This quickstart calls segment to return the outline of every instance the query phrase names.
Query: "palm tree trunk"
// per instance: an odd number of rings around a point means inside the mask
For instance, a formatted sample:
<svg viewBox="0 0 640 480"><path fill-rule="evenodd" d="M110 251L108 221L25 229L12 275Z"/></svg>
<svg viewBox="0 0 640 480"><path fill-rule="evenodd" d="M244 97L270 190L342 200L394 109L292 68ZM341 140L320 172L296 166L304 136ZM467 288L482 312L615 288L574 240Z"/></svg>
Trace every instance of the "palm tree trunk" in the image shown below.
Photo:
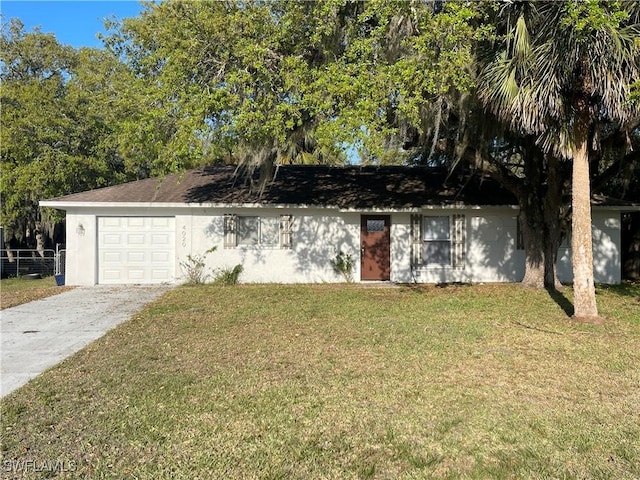
<svg viewBox="0 0 640 480"><path fill-rule="evenodd" d="M583 112L577 115L574 127L574 135L575 147L573 159L572 194L572 235L571 240L573 273L574 279L574 318L584 320L595 320L598 316L593 273L593 255L592 244L589 163L587 146L588 136L588 125L584 118L589 116Z"/></svg>

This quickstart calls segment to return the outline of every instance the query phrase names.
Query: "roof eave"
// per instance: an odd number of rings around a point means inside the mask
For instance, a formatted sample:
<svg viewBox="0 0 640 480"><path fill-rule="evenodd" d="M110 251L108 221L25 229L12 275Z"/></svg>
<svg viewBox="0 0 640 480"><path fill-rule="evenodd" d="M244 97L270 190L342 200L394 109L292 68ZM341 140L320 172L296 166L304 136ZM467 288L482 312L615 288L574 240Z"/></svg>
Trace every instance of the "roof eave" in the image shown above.
<svg viewBox="0 0 640 480"><path fill-rule="evenodd" d="M379 207L356 207L342 208L336 205L289 204L239 203L213 203L151 202L85 202L58 200L41 200L38 204L42 207L54 208L62 210L95 208L100 209L127 208L152 208L156 209L165 208L185 209L202 208L243 208L266 209L321 209L336 210L346 213L373 212L418 212L424 210L476 210L488 208L506 208L514 210L520 210L519 205L484 205L455 203L457 204L431 204L418 207L393 207L389 208ZM640 211L640 205L592 205L593 210L606 211L614 211L635 212Z"/></svg>
<svg viewBox="0 0 640 480"><path fill-rule="evenodd" d="M339 209L339 206L323 205L295 204L274 204L252 203L221 203L217 202L193 203L171 202L87 202L67 201L46 200L38 202L40 206L63 210L72 209L83 209L94 208L98 209L115 208L174 208L181 209L204 208L261 208L280 209L303 208Z"/></svg>
<svg viewBox="0 0 640 480"><path fill-rule="evenodd" d="M199 208L243 208L266 209L323 209L336 210L346 213L373 212L418 212L424 210L434 210L449 209L454 210L469 209L500 208L519 209L518 205L468 205L460 203L452 204L432 204L415 207L410 206L404 207L356 207L342 208L336 205L292 204L237 203L192 203L170 202L86 202L55 200L44 200L39 202L40 206L63 210L78 209L149 208L159 209L164 208L188 209Z"/></svg>

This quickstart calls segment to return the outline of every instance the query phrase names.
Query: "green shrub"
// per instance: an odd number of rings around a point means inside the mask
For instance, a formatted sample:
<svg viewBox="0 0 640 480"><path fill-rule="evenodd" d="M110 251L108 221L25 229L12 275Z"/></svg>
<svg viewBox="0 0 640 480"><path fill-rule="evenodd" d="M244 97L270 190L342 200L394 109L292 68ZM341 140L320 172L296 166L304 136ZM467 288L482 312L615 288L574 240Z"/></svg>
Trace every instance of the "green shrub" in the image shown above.
<svg viewBox="0 0 640 480"><path fill-rule="evenodd" d="M341 251L339 251L335 258L329 261L331 264L335 272L343 276L346 282L350 283L353 282L353 276L354 260L350 254L346 254Z"/></svg>
<svg viewBox="0 0 640 480"><path fill-rule="evenodd" d="M211 274L206 271L206 258L209 253L213 252L217 249L216 245L202 254L188 255L186 260L180 262L180 266L185 275L187 284L197 285L206 283L211 276Z"/></svg>
<svg viewBox="0 0 640 480"><path fill-rule="evenodd" d="M180 262L181 268L185 274L187 284L204 284L210 276L205 270L205 256L201 255L192 255L188 254L187 260Z"/></svg>
<svg viewBox="0 0 640 480"><path fill-rule="evenodd" d="M216 270L216 274L214 279L214 283L222 285L236 285L239 281L239 277L243 270L243 266L240 264L232 267L223 268Z"/></svg>

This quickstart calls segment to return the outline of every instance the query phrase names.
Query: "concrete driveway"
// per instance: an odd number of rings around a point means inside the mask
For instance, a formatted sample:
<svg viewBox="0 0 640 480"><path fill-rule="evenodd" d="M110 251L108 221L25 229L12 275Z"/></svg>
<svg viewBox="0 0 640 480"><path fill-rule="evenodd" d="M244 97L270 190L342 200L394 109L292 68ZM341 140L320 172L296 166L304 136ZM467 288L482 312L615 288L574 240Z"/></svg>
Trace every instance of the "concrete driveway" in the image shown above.
<svg viewBox="0 0 640 480"><path fill-rule="evenodd" d="M78 287L54 296L0 311L1 353L0 375L1 379L0 396L5 396L41 373L100 337L109 330L128 319L146 304L152 301L172 287L165 285L158 286L110 286Z"/></svg>

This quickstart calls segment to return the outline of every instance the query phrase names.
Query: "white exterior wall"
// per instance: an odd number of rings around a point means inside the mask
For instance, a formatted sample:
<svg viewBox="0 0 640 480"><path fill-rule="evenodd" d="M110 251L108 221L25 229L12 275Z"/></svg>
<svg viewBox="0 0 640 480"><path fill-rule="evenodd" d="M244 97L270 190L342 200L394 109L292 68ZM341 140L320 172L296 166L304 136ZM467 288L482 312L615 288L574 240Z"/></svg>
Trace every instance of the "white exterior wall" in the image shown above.
<svg viewBox="0 0 640 480"><path fill-rule="evenodd" d="M252 209L204 210L196 213L191 217L180 216L176 220L179 241L178 256L182 262L189 255L202 255L214 245L217 249L206 256L207 268L211 271L233 267L238 264L243 264L243 272L240 277L241 282L254 283L317 283L341 281L341 277L335 274L330 263L339 250L359 260L359 240L360 214L341 214L337 211L327 211L296 209ZM290 249L242 245L232 248L224 248L223 214L230 214L263 216L292 215L292 245ZM359 262L355 263L354 278L359 278ZM180 271L178 277L184 280L184 271Z"/></svg>
<svg viewBox="0 0 640 480"><path fill-rule="evenodd" d="M593 266L594 270L594 279L596 283L616 284L621 282L621 217L619 211L605 210L593 210L592 215ZM558 278L563 283L573 282L573 277L570 246L566 241L560 248L558 254Z"/></svg>
<svg viewBox="0 0 640 480"><path fill-rule="evenodd" d="M467 223L467 253L465 271L466 281L483 282L514 282L521 281L524 276L524 250L517 250L518 210L510 209L468 212L466 217Z"/></svg>
<svg viewBox="0 0 640 480"><path fill-rule="evenodd" d="M333 272L330 262L339 250L352 256L355 262L353 276L357 282L360 278L360 222L362 213L388 214L384 212L341 212L336 209L274 208L252 208L160 207L155 206L135 208L69 208L67 212L66 281L67 285L95 285L98 281L97 223L98 216L175 216L175 282L184 282L184 270L180 267L189 255L202 255L214 245L218 249L206 256L207 268L211 270L242 264L244 270L240 278L241 282L313 283L344 281L341 277ZM421 213L428 215L465 214L465 269L446 267L411 269L411 213L391 213L391 281L428 283L451 282L518 282L524 277L524 251L516 249L517 221L518 210L510 208L469 208L465 209L428 209ZM292 215L292 249L246 246L224 249L223 215L230 213L241 215ZM596 282L619 283L621 278L620 255L620 216L618 211L595 211L593 215L594 225L594 272ZM558 269L561 281L571 281L570 251L565 247L559 252ZM78 233L80 223L84 230L83 236Z"/></svg>
<svg viewBox="0 0 640 480"><path fill-rule="evenodd" d="M422 211L424 215L438 215L465 214L465 263L464 268L455 268L451 266L441 267L420 267L414 273L415 281L422 283L463 282L516 282L522 280L524 273L524 252L516 249L517 223L518 210L510 208L484 209L433 209Z"/></svg>
<svg viewBox="0 0 640 480"><path fill-rule="evenodd" d="M96 215L68 210L66 217L66 243L65 247L66 251L65 262L65 281L67 285L84 286L91 286L97 284L97 220ZM84 232L80 234L79 227Z"/></svg>
<svg viewBox="0 0 640 480"><path fill-rule="evenodd" d="M411 269L411 224L410 226L411 215L407 213L399 213L391 215L391 243L390 248L391 252L391 262L390 281L400 283L411 283L417 281Z"/></svg>

